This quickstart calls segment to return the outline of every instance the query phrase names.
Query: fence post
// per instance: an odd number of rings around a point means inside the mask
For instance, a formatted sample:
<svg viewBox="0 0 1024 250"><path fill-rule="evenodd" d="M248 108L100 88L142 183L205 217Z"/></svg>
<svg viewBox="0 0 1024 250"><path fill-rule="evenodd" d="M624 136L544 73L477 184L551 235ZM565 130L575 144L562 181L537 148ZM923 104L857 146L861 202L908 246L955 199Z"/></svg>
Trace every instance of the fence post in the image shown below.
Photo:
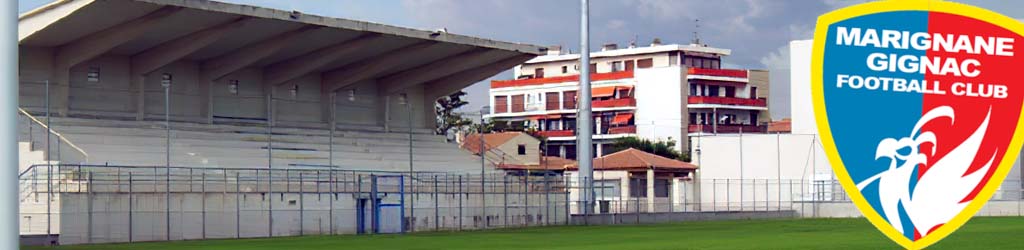
<svg viewBox="0 0 1024 250"><path fill-rule="evenodd" d="M508 175L506 174L507 175L503 175L503 210L504 216L503 220L504 220L503 224L504 228L509 226L508 213Z"/></svg>
<svg viewBox="0 0 1024 250"><path fill-rule="evenodd" d="M333 167L329 171L329 178L328 183L330 184L329 189L330 194L329 197L329 235L333 235L335 233L334 224L335 219L333 215L334 209L335 195L336 197L335 189L336 179L334 175L335 173Z"/></svg>
<svg viewBox="0 0 1024 250"><path fill-rule="evenodd" d="M87 175L88 182L86 187L87 189L87 196L86 194L87 200L87 233L86 235L87 239L87 243L92 243L93 233L92 235L93 221L93 173L89 172Z"/></svg>
<svg viewBox="0 0 1024 250"><path fill-rule="evenodd" d="M564 199L564 206L565 212L564 210L565 220L565 225L570 225L571 221L570 195L571 193L568 176L563 173Z"/></svg>
<svg viewBox="0 0 1024 250"><path fill-rule="evenodd" d="M133 210L134 206L133 185L133 175L130 170L128 173L128 233L129 243L133 242Z"/></svg>
<svg viewBox="0 0 1024 250"><path fill-rule="evenodd" d="M529 216L530 218L529 211L529 170L527 170L523 178L523 186L524 190L523 194L524 200L523 213L521 217L522 219L523 226L529 226Z"/></svg>
<svg viewBox="0 0 1024 250"><path fill-rule="evenodd" d="M636 224L640 224L640 194L639 196L640 184L638 180L635 185L636 187L635 191L636 190L637 195L635 199L635 206Z"/></svg>
<svg viewBox="0 0 1024 250"><path fill-rule="evenodd" d="M458 230L461 231L463 226L463 190L462 183L463 185L462 175L458 175L458 198L459 196L458 203L459 207L458 212Z"/></svg>
<svg viewBox="0 0 1024 250"><path fill-rule="evenodd" d="M242 211L241 208L240 195L241 191L240 186L241 179L240 178L240 172L236 172L235 178L236 186L235 198L236 200L236 238L241 238L240 235L240 215Z"/></svg>
<svg viewBox="0 0 1024 250"><path fill-rule="evenodd" d="M304 172L299 171L299 180L298 182L299 184L299 235L302 236L304 235Z"/></svg>
<svg viewBox="0 0 1024 250"><path fill-rule="evenodd" d="M434 219L435 231L439 231L439 204L438 187L438 183L437 176L435 173L433 176L433 183L434 189L433 189L434 211Z"/></svg>
<svg viewBox="0 0 1024 250"><path fill-rule="evenodd" d="M543 214L543 215L545 219L544 224L546 225L550 225L550 194L551 190L550 185L550 174L549 170L544 172L545 194L545 207L544 205L545 210Z"/></svg>
<svg viewBox="0 0 1024 250"><path fill-rule="evenodd" d="M201 229L202 235L202 239L206 239L207 235L206 226L207 213L206 212L207 208L206 204L207 200L206 179L206 173L204 170L201 177L201 193L202 191L201 200L201 218L202 225Z"/></svg>

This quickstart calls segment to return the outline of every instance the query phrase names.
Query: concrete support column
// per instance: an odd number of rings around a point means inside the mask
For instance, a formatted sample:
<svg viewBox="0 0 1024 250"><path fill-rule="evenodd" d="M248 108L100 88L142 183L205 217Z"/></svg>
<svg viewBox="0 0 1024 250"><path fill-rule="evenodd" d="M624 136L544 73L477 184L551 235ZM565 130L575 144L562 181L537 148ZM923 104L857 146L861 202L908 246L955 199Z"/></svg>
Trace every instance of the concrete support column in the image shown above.
<svg viewBox="0 0 1024 250"><path fill-rule="evenodd" d="M136 120L141 121L144 119L145 111L145 75L137 74L133 74L130 76L132 84L131 85L136 88L136 94L135 98L136 102Z"/></svg>
<svg viewBox="0 0 1024 250"><path fill-rule="evenodd" d="M647 212L653 212L655 208L655 196L654 192L655 188L655 174L653 168L649 168L647 171L647 186Z"/></svg>
<svg viewBox="0 0 1024 250"><path fill-rule="evenodd" d="M209 77L207 73L201 73L199 85L200 102L199 109L201 118L207 123L210 124L213 122L213 98L212 89L214 84L214 80Z"/></svg>
<svg viewBox="0 0 1024 250"><path fill-rule="evenodd" d="M601 157L604 156L602 146L604 145L600 143L597 143L595 148L596 148L595 152L595 156L597 157Z"/></svg>
<svg viewBox="0 0 1024 250"><path fill-rule="evenodd" d="M321 88L320 100L321 104L321 120L326 123L331 124L332 113L334 112L335 108L334 106L337 105L331 97L334 92L325 88Z"/></svg>
<svg viewBox="0 0 1024 250"><path fill-rule="evenodd" d="M51 95L50 99L52 112L57 114L55 116L65 117L68 115L69 107L70 67L63 68L55 68L54 71L53 81L51 83L51 89L50 91Z"/></svg>
<svg viewBox="0 0 1024 250"><path fill-rule="evenodd" d="M670 196L669 194L670 199L670 203L669 210L673 212L676 211L675 207L677 203L685 205L685 199L678 196L683 193L679 191L680 185L680 178L676 177L671 178Z"/></svg>
<svg viewBox="0 0 1024 250"><path fill-rule="evenodd" d="M629 172L625 172L624 176L620 180L620 200L623 201L629 201L631 197L630 196L631 191L630 180L630 176ZM621 212L629 211L627 210L630 208L634 206L627 206L628 202L623 203L625 204L620 204L615 208L620 208L625 207L626 210Z"/></svg>

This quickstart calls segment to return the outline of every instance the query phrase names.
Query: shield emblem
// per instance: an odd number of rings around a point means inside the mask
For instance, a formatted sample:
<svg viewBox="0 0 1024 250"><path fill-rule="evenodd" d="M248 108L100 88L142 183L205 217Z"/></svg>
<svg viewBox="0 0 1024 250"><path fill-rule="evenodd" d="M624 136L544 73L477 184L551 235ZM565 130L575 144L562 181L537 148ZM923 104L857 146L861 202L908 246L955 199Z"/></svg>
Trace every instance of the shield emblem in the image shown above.
<svg viewBox="0 0 1024 250"><path fill-rule="evenodd" d="M815 116L822 142L836 176L863 215L889 238L908 249L921 249L947 236L969 220L988 200L1000 186L1020 152L1022 141L1021 111L1024 104L1024 85L1019 78L1019 67L1024 64L1024 43L1024 24L994 12L967 5L942 1L911 0L907 1L884 1L862 4L835 11L819 17L815 33L812 61L812 92Z"/></svg>

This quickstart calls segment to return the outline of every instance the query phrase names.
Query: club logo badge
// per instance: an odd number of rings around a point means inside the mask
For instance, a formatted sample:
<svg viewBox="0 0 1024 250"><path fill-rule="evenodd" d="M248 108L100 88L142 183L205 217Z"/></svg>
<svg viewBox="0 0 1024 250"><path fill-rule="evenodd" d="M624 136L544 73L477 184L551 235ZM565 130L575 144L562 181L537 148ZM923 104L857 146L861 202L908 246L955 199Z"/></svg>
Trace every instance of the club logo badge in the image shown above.
<svg viewBox="0 0 1024 250"><path fill-rule="evenodd" d="M1021 110L1024 103L1024 80L1019 76L1024 62L1024 24L1011 18L973 6L942 1L907 0L866 3L835 11L819 17L814 38L812 62L812 92L816 119L823 144L837 177L850 197L866 218L889 238L908 249L920 249L935 243L966 223L992 196L1002 183L1020 151L1022 142Z"/></svg>

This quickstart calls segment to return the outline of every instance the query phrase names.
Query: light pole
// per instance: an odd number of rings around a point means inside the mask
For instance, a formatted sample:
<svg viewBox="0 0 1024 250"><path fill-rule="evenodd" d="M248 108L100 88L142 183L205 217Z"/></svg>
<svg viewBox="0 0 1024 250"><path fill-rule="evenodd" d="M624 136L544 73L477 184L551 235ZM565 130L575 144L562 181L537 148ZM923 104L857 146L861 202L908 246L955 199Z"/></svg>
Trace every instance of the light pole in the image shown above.
<svg viewBox="0 0 1024 250"><path fill-rule="evenodd" d="M580 66L578 107L577 132L577 154L580 187L582 187L581 200L583 206L582 211L585 215L591 213L590 201L593 196L593 192L591 183L593 179L593 170L592 166L593 162L591 141L592 134L591 95L589 45L589 0L581 0L580 53Z"/></svg>
<svg viewBox="0 0 1024 250"><path fill-rule="evenodd" d="M479 126L478 135L480 139L480 147L479 149L481 165L481 183L480 181L481 188L481 199L483 214L485 219L485 223L490 223L487 219L486 193L485 190L486 184L485 172L486 164L485 153L484 126L486 122L484 118L485 114L489 113L490 107L488 106L483 106L480 110L480 122Z"/></svg>
<svg viewBox="0 0 1024 250"><path fill-rule="evenodd" d="M165 100L165 110L164 114L165 126L165 166L166 170L165 175L165 187L166 229L166 240L170 240L171 230L171 218L170 204L171 200L170 195L170 171L171 173L170 163L171 143L170 145L171 136L169 119L170 107L170 89L172 81L172 75L164 73L162 76L161 84L164 90Z"/></svg>

